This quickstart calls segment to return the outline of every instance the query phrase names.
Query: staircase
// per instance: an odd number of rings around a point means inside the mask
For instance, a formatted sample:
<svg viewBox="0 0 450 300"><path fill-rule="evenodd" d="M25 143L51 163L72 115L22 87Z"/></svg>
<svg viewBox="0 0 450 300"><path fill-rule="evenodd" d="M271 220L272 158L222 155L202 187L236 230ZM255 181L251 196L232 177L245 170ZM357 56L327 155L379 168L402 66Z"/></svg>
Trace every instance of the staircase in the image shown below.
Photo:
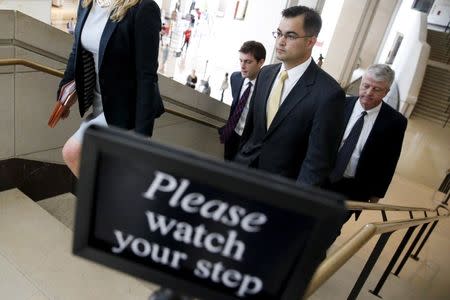
<svg viewBox="0 0 450 300"><path fill-rule="evenodd" d="M42 300L59 299L147 299L156 286L131 277L75 256L71 253L73 233L67 226L71 226L73 210L73 205L76 201L73 195L67 194L43 201L35 202L17 189L11 189L0 193L0 299L38 299ZM57 219L40 206L41 202L57 215ZM68 221L65 226L60 222L64 219ZM65 211L60 215L62 207Z"/></svg>
<svg viewBox="0 0 450 300"><path fill-rule="evenodd" d="M413 112L413 116L417 116L440 124L444 126L449 115L450 85L450 71L441 68L428 65L425 74L423 83L419 94L418 101Z"/></svg>
<svg viewBox="0 0 450 300"><path fill-rule="evenodd" d="M412 115L421 118L426 119L444 126L449 126L450 106L450 33L428 30L427 41L431 47L430 56L422 85L415 108Z"/></svg>
<svg viewBox="0 0 450 300"><path fill-rule="evenodd" d="M428 59L435 61L447 64L449 64L450 60L450 44L449 33L441 32L440 31L428 30L427 37L427 42L431 47L430 58Z"/></svg>

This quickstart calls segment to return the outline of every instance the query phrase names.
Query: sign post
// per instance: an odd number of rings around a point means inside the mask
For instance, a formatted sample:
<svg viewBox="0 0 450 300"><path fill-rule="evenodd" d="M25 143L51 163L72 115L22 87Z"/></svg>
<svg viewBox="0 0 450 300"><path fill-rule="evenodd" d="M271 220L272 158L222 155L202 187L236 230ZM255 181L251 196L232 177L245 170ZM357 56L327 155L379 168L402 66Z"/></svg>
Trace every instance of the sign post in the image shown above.
<svg viewBox="0 0 450 300"><path fill-rule="evenodd" d="M325 251L334 240L341 226L341 220L344 213L343 198L315 189L301 188L291 181L245 168L238 165L213 160L152 142L115 129L99 127L92 127L87 130L83 147L80 179L77 193L78 199L73 250L75 254L190 296L205 299L232 300L246 299L253 300L297 299L302 296L316 267L325 256Z"/></svg>

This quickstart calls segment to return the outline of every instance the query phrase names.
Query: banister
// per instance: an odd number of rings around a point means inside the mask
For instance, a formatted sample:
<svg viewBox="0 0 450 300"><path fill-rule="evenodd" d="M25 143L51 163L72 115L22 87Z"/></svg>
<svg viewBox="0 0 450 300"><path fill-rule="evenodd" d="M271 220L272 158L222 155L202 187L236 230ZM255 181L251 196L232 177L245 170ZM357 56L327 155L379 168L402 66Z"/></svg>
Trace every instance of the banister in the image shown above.
<svg viewBox="0 0 450 300"><path fill-rule="evenodd" d="M363 246L375 235L399 230L439 220L448 217L448 213L444 215L436 216L434 217L420 218L412 220L402 220L386 222L372 223L366 224L336 251L330 255L320 264L312 278L306 291L304 296L304 300L309 297L327 280L341 267Z"/></svg>
<svg viewBox="0 0 450 300"><path fill-rule="evenodd" d="M39 71L62 78L64 76L64 72L36 63L27 60L21 59L0 59L0 66L15 65L21 65L32 68Z"/></svg>
<svg viewBox="0 0 450 300"><path fill-rule="evenodd" d="M436 209L417 207L412 207L400 206L383 204L375 203L370 203L355 201L348 200L347 202L346 200L346 206L348 210L376 210L397 211L423 211L434 212L437 210Z"/></svg>
<svg viewBox="0 0 450 300"><path fill-rule="evenodd" d="M23 59L17 59L0 59L0 66L18 65L22 65L54 76L62 78L64 76L64 72L27 60ZM217 129L221 127L220 125L209 122L201 119L193 115L187 114L185 109L181 109L177 110L175 107L169 108L166 107L165 110L169 113L195 122L203 125Z"/></svg>

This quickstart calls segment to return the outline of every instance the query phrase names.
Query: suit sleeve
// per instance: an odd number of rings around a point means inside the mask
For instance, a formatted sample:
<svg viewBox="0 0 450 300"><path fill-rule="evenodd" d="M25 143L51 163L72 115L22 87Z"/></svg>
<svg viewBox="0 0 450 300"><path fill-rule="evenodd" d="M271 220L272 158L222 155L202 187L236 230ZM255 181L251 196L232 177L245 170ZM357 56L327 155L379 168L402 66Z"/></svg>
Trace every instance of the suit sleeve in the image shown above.
<svg viewBox="0 0 450 300"><path fill-rule="evenodd" d="M341 134L342 136L344 110L345 96L343 90L339 88L325 95L323 99L318 99L319 103L314 116L308 144L307 152L300 171L297 181L302 184L317 186L322 186L328 177L334 165L339 145Z"/></svg>
<svg viewBox="0 0 450 300"><path fill-rule="evenodd" d="M392 137L385 143L384 156L382 159L383 161L378 165L381 169L374 186L374 195L370 195L376 197L383 198L385 195L390 184L396 168L401 152L404 136L406 130L407 124L407 120L402 115L392 127L393 132Z"/></svg>
<svg viewBox="0 0 450 300"><path fill-rule="evenodd" d="M161 29L160 13L160 9L154 1L143 0L137 9L135 17L134 30L136 69L137 90L135 131L138 133L151 136L153 131L154 119L159 115L158 111L162 108L162 102L158 87L158 78L157 74L158 62L159 38L159 33Z"/></svg>

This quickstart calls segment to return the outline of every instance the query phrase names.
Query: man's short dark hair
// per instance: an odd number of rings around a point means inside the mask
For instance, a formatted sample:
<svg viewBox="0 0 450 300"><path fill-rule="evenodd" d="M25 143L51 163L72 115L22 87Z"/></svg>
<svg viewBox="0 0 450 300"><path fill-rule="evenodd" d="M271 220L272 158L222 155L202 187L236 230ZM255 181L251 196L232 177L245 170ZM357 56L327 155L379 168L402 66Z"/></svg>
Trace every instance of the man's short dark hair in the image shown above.
<svg viewBox="0 0 450 300"><path fill-rule="evenodd" d="M258 62L262 59L266 59L266 52L265 48L260 42L254 41L247 41L240 47L239 52L246 54L251 54L256 60Z"/></svg>
<svg viewBox="0 0 450 300"><path fill-rule="evenodd" d="M285 18L292 18L303 15L304 19L303 29L304 29L306 35L311 36L318 36L321 30L322 22L320 15L314 10L308 7L304 6L295 6L284 9L282 12L282 16Z"/></svg>

